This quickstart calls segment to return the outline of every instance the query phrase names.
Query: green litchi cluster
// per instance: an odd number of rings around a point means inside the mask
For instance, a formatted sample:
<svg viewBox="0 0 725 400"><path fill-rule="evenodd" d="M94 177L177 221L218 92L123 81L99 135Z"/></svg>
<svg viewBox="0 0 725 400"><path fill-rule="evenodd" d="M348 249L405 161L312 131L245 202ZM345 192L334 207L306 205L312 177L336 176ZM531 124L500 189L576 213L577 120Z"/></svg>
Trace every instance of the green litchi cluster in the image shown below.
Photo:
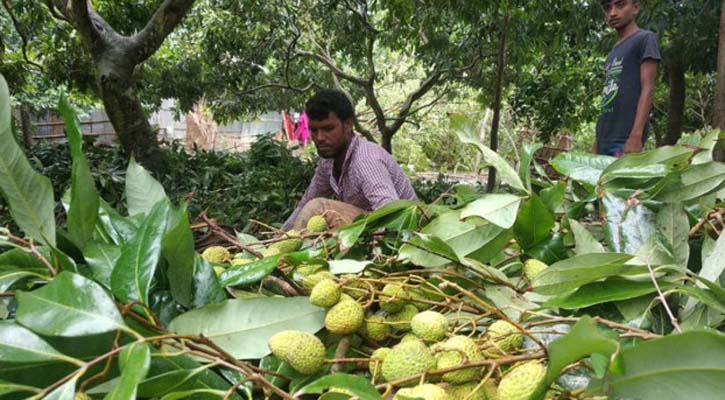
<svg viewBox="0 0 725 400"><path fill-rule="evenodd" d="M413 333L418 337L424 340L434 341L439 341L446 337L449 326L449 322L445 315L434 311L423 311L412 318L410 325Z"/></svg>
<svg viewBox="0 0 725 400"><path fill-rule="evenodd" d="M287 363L297 372L304 375L309 375L317 373L323 366L325 358L325 348L322 342L315 336L307 332L295 331L284 331L278 333L271 337L268 343L270 349L275 356L281 360Z"/></svg>
<svg viewBox="0 0 725 400"><path fill-rule="evenodd" d="M546 373L546 368L538 361L530 361L523 364L516 366L507 373L501 380L498 387L498 395L500 400L528 400L530 397L544 381Z"/></svg>
<svg viewBox="0 0 725 400"><path fill-rule="evenodd" d="M330 279L323 279L314 286L310 295L310 303L319 307L326 308L330 308L339 302L341 294L340 288L334 280Z"/></svg>
<svg viewBox="0 0 725 400"><path fill-rule="evenodd" d="M489 327L486 333L487 337L491 341L490 345L496 349L491 349L488 351L493 351L500 350L505 352L509 352L518 349L523 344L523 337L518 328L509 322L504 320L498 320Z"/></svg>
<svg viewBox="0 0 725 400"><path fill-rule="evenodd" d="M211 263L217 264L221 263L225 263L231 260L231 255L229 251L225 247L219 246L212 246L205 249L202 253L202 258Z"/></svg>
<svg viewBox="0 0 725 400"><path fill-rule="evenodd" d="M436 368L436 361L434 356L425 344L418 340L411 340L394 346L384 359L382 367L382 374L386 381L393 381L430 371Z"/></svg>
<svg viewBox="0 0 725 400"><path fill-rule="evenodd" d="M414 306L410 304L405 304L401 310L396 313L390 314L386 319L387 323L394 329L401 332L407 332L411 330L411 322L414 317L419 313L418 309Z"/></svg>
<svg viewBox="0 0 725 400"><path fill-rule="evenodd" d="M426 383L413 387L400 389L393 398L393 400L421 399L426 400L449 400L450 398L444 389L439 386L430 383Z"/></svg>
<svg viewBox="0 0 725 400"><path fill-rule="evenodd" d="M382 347L377 349L372 353L370 357L372 361L369 362L368 367L370 373L377 382L383 380L381 371L382 369L382 363L391 350L390 348L386 347Z"/></svg>
<svg viewBox="0 0 725 400"><path fill-rule="evenodd" d="M484 360L484 357L474 340L466 336L453 336L436 347L437 369L445 369L476 362ZM447 382L455 384L460 384L472 381L480 378L481 374L481 366L461 369L446 373L442 375L442 379Z"/></svg>
<svg viewBox="0 0 725 400"><path fill-rule="evenodd" d="M389 313L395 313L403 309L407 301L407 295L405 289L401 284L395 283L389 283L384 286L379 297L379 306L385 311Z"/></svg>
<svg viewBox="0 0 725 400"><path fill-rule="evenodd" d="M537 276L546 269L548 268L548 265L536 259L529 259L524 262L523 269L523 274L529 281L533 281L535 278Z"/></svg>
<svg viewBox="0 0 725 400"><path fill-rule="evenodd" d="M451 385L445 390L451 400L498 400L496 382L490 378L483 383L475 382L459 385Z"/></svg>
<svg viewBox="0 0 725 400"><path fill-rule="evenodd" d="M325 218L321 215L317 215L310 218L307 223L306 227L308 231L315 233L321 233L327 231L327 223Z"/></svg>
<svg viewBox="0 0 725 400"><path fill-rule="evenodd" d="M325 319L325 326L328 331L334 334L341 335L348 335L353 333L358 330L362 326L365 316L363 307L358 303L353 300L351 301L340 301L327 312Z"/></svg>
<svg viewBox="0 0 725 400"><path fill-rule="evenodd" d="M379 342L383 341L390 336L390 326L385 323L385 318L381 315L372 315L366 319L363 329L364 334L374 341Z"/></svg>

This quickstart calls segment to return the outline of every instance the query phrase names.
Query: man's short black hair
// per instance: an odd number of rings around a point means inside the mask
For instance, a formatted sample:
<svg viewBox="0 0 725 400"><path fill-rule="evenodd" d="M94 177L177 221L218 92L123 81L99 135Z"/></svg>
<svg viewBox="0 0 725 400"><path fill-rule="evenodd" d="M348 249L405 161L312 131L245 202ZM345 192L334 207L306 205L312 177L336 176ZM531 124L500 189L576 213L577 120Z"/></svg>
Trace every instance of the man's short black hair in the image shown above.
<svg viewBox="0 0 725 400"><path fill-rule="evenodd" d="M603 6L607 5L611 3L616 0L600 0L600 4ZM640 3L640 0L631 0L632 2L632 4L636 4Z"/></svg>
<svg viewBox="0 0 725 400"><path fill-rule="evenodd" d="M305 105L305 112L310 120L320 121L326 119L331 112L335 113L340 120L344 121L354 117L354 108L348 97L342 92L338 90L326 89L318 92L307 101Z"/></svg>

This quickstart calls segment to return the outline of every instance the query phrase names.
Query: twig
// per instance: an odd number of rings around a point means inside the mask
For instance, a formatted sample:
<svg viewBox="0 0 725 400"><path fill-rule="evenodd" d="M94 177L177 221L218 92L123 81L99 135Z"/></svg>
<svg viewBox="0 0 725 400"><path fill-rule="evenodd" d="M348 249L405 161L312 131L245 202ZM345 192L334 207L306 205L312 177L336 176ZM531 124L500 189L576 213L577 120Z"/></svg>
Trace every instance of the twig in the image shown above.
<svg viewBox="0 0 725 400"><path fill-rule="evenodd" d="M333 364L330 369L330 373L333 374L341 371L345 363L344 358L348 351L350 346L350 340L349 336L344 336L340 341L336 350L333 360L328 360L328 362L332 362Z"/></svg>
<svg viewBox="0 0 725 400"><path fill-rule="evenodd" d="M658 297L665 310L668 315L673 326L678 333L682 333L681 327L680 327L676 318L672 312L668 304L665 296L661 290L656 278L654 271L648 258L644 260L646 262L649 272L650 278L654 285L658 294Z"/></svg>
<svg viewBox="0 0 725 400"><path fill-rule="evenodd" d="M222 228L213 220L207 216L206 212L202 212L200 216L207 224L212 231L233 245L240 249L248 252L258 258L262 258L263 254L254 249L249 246L243 244L233 237Z"/></svg>
<svg viewBox="0 0 725 400"><path fill-rule="evenodd" d="M281 287L288 296L293 297L300 295L299 291L292 285L286 281L282 279L272 275L268 275L264 280L266 282L271 282Z"/></svg>

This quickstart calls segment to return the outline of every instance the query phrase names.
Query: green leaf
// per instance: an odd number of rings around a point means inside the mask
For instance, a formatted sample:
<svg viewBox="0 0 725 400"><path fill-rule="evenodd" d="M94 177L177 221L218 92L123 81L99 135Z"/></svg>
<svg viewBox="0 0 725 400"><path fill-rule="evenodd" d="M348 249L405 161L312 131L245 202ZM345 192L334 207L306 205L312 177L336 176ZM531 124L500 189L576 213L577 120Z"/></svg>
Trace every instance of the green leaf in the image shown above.
<svg viewBox="0 0 725 400"><path fill-rule="evenodd" d="M0 254L0 266L14 266L26 270L31 270L46 269L45 265L36 257L22 249L13 249Z"/></svg>
<svg viewBox="0 0 725 400"><path fill-rule="evenodd" d="M87 242L93 237L98 216L99 204L99 196L85 156L82 149L82 135L79 121L75 112L63 94L59 101L58 109L65 123L65 128L71 152L72 161L71 184L71 196L70 207L67 213L67 222L68 230L71 240L82 250Z"/></svg>
<svg viewBox="0 0 725 400"><path fill-rule="evenodd" d="M305 394L320 394L330 388L343 389L351 393L361 400L382 400L382 398L370 381L362 376L345 374L335 374L322 377L300 389L294 396Z"/></svg>
<svg viewBox="0 0 725 400"><path fill-rule="evenodd" d="M47 269L23 270L13 266L0 266L0 292L6 292L15 285L32 278L44 281L49 279L45 274L47 273Z"/></svg>
<svg viewBox="0 0 725 400"><path fill-rule="evenodd" d="M341 260L333 260L329 261L329 271L333 274L337 275L342 274L356 274L363 271L367 267L373 263L370 261L361 261L346 259Z"/></svg>
<svg viewBox="0 0 725 400"><path fill-rule="evenodd" d="M459 257L449 245L438 237L422 233L416 233L414 237L399 249L399 258L403 260L407 260L416 265L424 267L433 268L446 264L459 261Z"/></svg>
<svg viewBox="0 0 725 400"><path fill-rule="evenodd" d="M48 394L47 396L43 397L43 400L75 400L75 388L80 374L76 374L73 378L69 380L59 387Z"/></svg>
<svg viewBox="0 0 725 400"><path fill-rule="evenodd" d="M42 390L32 386L30 386L17 384L0 379L0 396L2 396L13 393L22 392L26 392L37 393Z"/></svg>
<svg viewBox="0 0 725 400"><path fill-rule="evenodd" d="M657 213L656 224L657 228L672 249L675 260L680 266L686 267L688 263L690 251L689 242L689 229L690 227L688 217L681 204L667 204Z"/></svg>
<svg viewBox="0 0 725 400"><path fill-rule="evenodd" d="M582 286L576 292L551 299L544 304L545 307L557 307L570 310L588 307L598 304L631 299L646 295L657 291L652 282L639 282L613 278L602 282L596 282ZM666 282L659 282L660 287L665 291L677 285Z"/></svg>
<svg viewBox="0 0 725 400"><path fill-rule="evenodd" d="M725 185L725 163L719 162L711 162L703 164L690 166L682 172L679 180L663 188L655 198L658 201L675 203L692 201L722 189Z"/></svg>
<svg viewBox="0 0 725 400"><path fill-rule="evenodd" d="M511 228L516 220L518 209L521 202L521 197L508 194L486 194L479 199L467 205L461 212L460 218L465 219L473 216L482 218L504 229Z"/></svg>
<svg viewBox="0 0 725 400"><path fill-rule="evenodd" d="M699 275L703 278L714 282L718 282L725 269L725 234L720 234L713 250L706 259L703 260L703 265Z"/></svg>
<svg viewBox="0 0 725 400"><path fill-rule="evenodd" d="M602 173L606 168L616 160L614 157L579 153L564 152L556 156L551 162L552 167L559 173L574 180L586 183L593 186L597 184Z"/></svg>
<svg viewBox="0 0 725 400"><path fill-rule="evenodd" d="M224 286L244 286L259 282L273 272L280 262L281 256L274 256L270 257L266 257L251 263L239 266L229 268L222 273L220 277L221 283Z"/></svg>
<svg viewBox="0 0 725 400"><path fill-rule="evenodd" d="M34 363L46 361L55 361L68 362L79 365L83 362L67 356L59 352L39 336L28 329L14 323L14 321L0 321L0 362L27 363Z"/></svg>
<svg viewBox="0 0 725 400"><path fill-rule="evenodd" d="M150 368L146 378L138 387L138 398L158 398L170 393L191 390L201 388L206 389L227 390L231 385L211 370L214 364L203 365L195 361L191 357L183 355L179 356L172 356L159 353L153 355ZM193 398L206 400L219 397L203 396ZM229 398L237 400L241 397L235 393Z"/></svg>
<svg viewBox="0 0 725 400"><path fill-rule="evenodd" d="M125 192L128 212L131 217L141 214L148 214L156 204L167 199L165 191L159 182L154 179L149 172L136 162L133 156L130 160L126 173L126 181Z"/></svg>
<svg viewBox="0 0 725 400"><path fill-rule="evenodd" d="M5 79L0 74L0 192L7 202L11 216L20 229L37 242L52 245L56 243L55 228L54 201L52 185L48 178L34 171L14 137L11 128L10 97Z"/></svg>
<svg viewBox="0 0 725 400"><path fill-rule="evenodd" d="M168 276L171 294L178 303L188 307L190 306L193 300L193 295L192 290L194 271L194 262L195 252L193 235L190 227L188 213L185 207L181 207L178 213L176 224L165 234L162 240L162 253L168 264Z"/></svg>
<svg viewBox="0 0 725 400"><path fill-rule="evenodd" d="M538 293L549 295L559 295L600 279L612 276L625 276L629 274L648 273L646 266L626 264L634 257L625 254L609 253L600 254L589 254L577 256L555 263L538 275L532 283L534 290Z"/></svg>
<svg viewBox="0 0 725 400"><path fill-rule="evenodd" d="M519 245L525 250L529 249L549 237L555 225L554 217L541 200L539 196L533 194L530 200L526 202L520 211L514 226L514 234Z"/></svg>
<svg viewBox="0 0 725 400"><path fill-rule="evenodd" d="M135 224L128 219L123 217L112 207L101 198L100 204L98 225L109 235L115 244L120 245L125 243L134 237L138 228Z"/></svg>
<svg viewBox="0 0 725 400"><path fill-rule="evenodd" d="M148 344L144 343L135 342L126 346L119 355L119 366L122 373L117 385L113 389L105 398L107 400L132 400L136 399L137 385L143 381L149 369L150 363L150 350Z"/></svg>
<svg viewBox="0 0 725 400"><path fill-rule="evenodd" d="M525 251L526 256L537 259L547 264L551 264L567 258L567 252L564 243L563 237L559 232L554 232L550 237Z"/></svg>
<svg viewBox="0 0 725 400"><path fill-rule="evenodd" d="M565 367L587 356L594 354L601 354L608 357L617 351L619 346L615 340L609 338L602 334L598 328L588 316L584 316L572 327L571 331L564 336L552 342L547 351L549 360L543 392L553 383Z"/></svg>
<svg viewBox="0 0 725 400"><path fill-rule="evenodd" d="M211 264L205 260L197 253L194 257L194 267L192 300L192 307L199 307L210 304L220 303L226 299L226 294Z"/></svg>
<svg viewBox="0 0 725 400"><path fill-rule="evenodd" d="M633 154L628 154L618 159L606 168L602 174L600 181L605 186L616 179L621 178L646 180L653 178L663 177L670 171L675 168L687 165L689 158L694 150L683 146L663 146L650 151Z"/></svg>
<svg viewBox="0 0 725 400"><path fill-rule="evenodd" d="M519 168L519 176L522 182L529 192L531 192L531 186L530 165L534 158L534 154L544 146L540 143L523 143L521 150Z"/></svg>
<svg viewBox="0 0 725 400"><path fill-rule="evenodd" d="M501 249L498 245L505 230L478 218L472 217L464 221L460 220L460 210L441 214L425 227L421 233L439 238L448 246L457 257L453 259L458 259L469 255L477 259L484 258L489 254L484 254L492 249L497 253ZM435 255L435 249L431 248L420 247L423 240L419 238L413 238L410 244L404 244L399 251L401 256L418 265L434 268L442 266L451 262L448 258Z"/></svg>
<svg viewBox="0 0 725 400"><path fill-rule="evenodd" d="M144 221L134 238L123 246L121 254L111 276L111 285L114 295L123 302L138 301L148 305L148 295L161 252L161 242L166 230L167 218L170 208L167 201L157 203Z"/></svg>
<svg viewBox="0 0 725 400"><path fill-rule="evenodd" d="M356 221L351 224L341 228L338 230L337 235L339 239L341 247L344 249L348 249L352 247L356 244L360 237L366 229L366 219L362 219L357 221Z"/></svg>
<svg viewBox="0 0 725 400"><path fill-rule="evenodd" d="M580 255L594 253L604 253L606 251L600 242L594 238L594 236L588 231L584 225L573 219L569 219L569 223L574 237L576 246L575 249L575 254Z"/></svg>
<svg viewBox="0 0 725 400"><path fill-rule="evenodd" d="M567 186L567 181L562 181L555 184L548 188L544 189L540 191L539 195L542 201L546 206L552 213L556 213L563 203L565 197Z"/></svg>
<svg viewBox="0 0 725 400"><path fill-rule="evenodd" d="M452 114L450 117L450 125L460 140L464 143L472 145L478 149L481 153L485 162L496 169L502 181L510 186L514 189L527 194L527 189L512 166L495 152L488 147L479 142L479 138L475 124L467 117L461 114Z"/></svg>
<svg viewBox="0 0 725 400"><path fill-rule="evenodd" d="M83 255L86 262L90 268L94 278L107 288L111 289L111 278L112 272L117 262L121 255L122 248L120 246L91 241L87 244L83 251Z"/></svg>
<svg viewBox="0 0 725 400"><path fill-rule="evenodd" d="M324 326L325 310L310 304L306 297L294 297L292 298L265 298L238 300L228 300L224 303L211 305L190 311L175 318L169 325L169 330L178 334L191 335L203 334L238 359L259 359L270 353L266 342L275 334L284 330L298 330L314 333Z"/></svg>
<svg viewBox="0 0 725 400"><path fill-rule="evenodd" d="M605 223L604 228L605 236L609 249L614 252L635 254L639 248L646 244L656 231L655 223L656 215L650 210L642 204L631 204L607 192L601 200Z"/></svg>
<svg viewBox="0 0 725 400"><path fill-rule="evenodd" d="M114 302L106 293L101 286L93 281L75 273L63 272L45 286L31 292L17 292L16 296L18 304L16 319L19 323L40 334L50 336L64 336L69 337L90 335L119 329L128 331Z"/></svg>
<svg viewBox="0 0 725 400"><path fill-rule="evenodd" d="M206 397L203 395L208 395L212 398L218 398L223 399L227 391L223 390L207 389L195 389L186 391L170 393L162 397L161 400L172 400L187 399L191 398Z"/></svg>
<svg viewBox="0 0 725 400"><path fill-rule="evenodd" d="M639 343L635 346L623 349L617 358L616 364L622 368L611 368L608 383L610 398L674 400L689 399L720 399L725 391L725 337L722 333L693 331Z"/></svg>

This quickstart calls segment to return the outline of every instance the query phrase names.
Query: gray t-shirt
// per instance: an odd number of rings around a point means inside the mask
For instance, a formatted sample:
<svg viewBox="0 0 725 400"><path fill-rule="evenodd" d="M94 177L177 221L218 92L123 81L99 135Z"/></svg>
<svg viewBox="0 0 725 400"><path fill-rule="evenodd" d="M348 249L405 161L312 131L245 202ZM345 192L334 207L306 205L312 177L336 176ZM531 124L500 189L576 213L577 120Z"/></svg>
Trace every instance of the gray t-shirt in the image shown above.
<svg viewBox="0 0 725 400"><path fill-rule="evenodd" d="M605 85L603 91L601 103L601 113L596 128L597 141L600 148L613 144L624 144L628 139L635 120L638 102L641 91L640 68L642 63L648 59L660 61L661 57L657 38L654 33L646 30L640 30L615 46L608 55L605 65Z"/></svg>

